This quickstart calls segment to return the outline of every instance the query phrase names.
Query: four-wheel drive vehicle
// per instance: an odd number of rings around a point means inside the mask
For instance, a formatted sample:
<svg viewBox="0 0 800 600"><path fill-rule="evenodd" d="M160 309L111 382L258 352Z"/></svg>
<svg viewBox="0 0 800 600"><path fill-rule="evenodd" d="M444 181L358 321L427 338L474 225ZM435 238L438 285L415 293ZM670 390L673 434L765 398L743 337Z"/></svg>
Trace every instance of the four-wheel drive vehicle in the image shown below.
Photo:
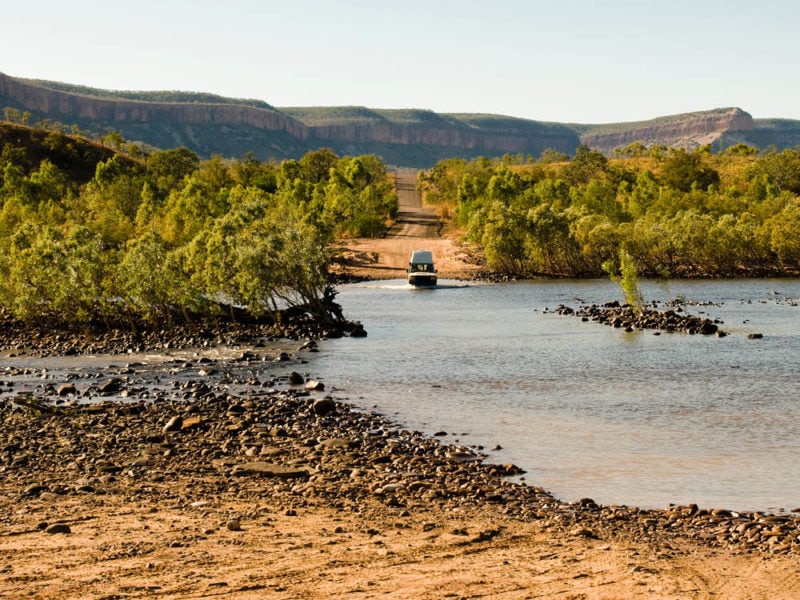
<svg viewBox="0 0 800 600"><path fill-rule="evenodd" d="M416 250L411 255L408 272L408 283L415 286L435 286L437 282L436 272L433 261L432 253L427 250Z"/></svg>

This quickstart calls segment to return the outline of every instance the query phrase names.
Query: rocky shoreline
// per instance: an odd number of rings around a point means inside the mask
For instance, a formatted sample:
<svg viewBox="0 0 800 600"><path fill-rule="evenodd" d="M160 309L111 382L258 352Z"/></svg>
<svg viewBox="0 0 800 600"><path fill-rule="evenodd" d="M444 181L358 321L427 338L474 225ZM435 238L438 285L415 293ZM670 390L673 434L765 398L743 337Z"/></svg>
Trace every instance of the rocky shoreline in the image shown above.
<svg viewBox="0 0 800 600"><path fill-rule="evenodd" d="M191 323L176 323L163 328L154 327L137 329L111 328L95 331L73 331L45 328L31 328L0 310L0 352L10 356L68 356L92 354L118 354L238 345L242 344L263 345L264 341L336 338L345 336L364 337L368 334L360 322L341 320L325 324L308 314L287 315L278 323L243 320L235 321L225 320Z"/></svg>
<svg viewBox="0 0 800 600"><path fill-rule="evenodd" d="M660 547L686 543L743 554L800 555L800 514L772 514L701 508L693 505L648 511L626 506L600 506L588 497L572 503L561 502L541 488L508 478L521 473L516 466L491 464L483 448L450 444L400 427L381 416L358 411L326 390L326 385L302 372L302 357L285 353L274 355L257 349L226 358L171 359L157 366L133 363L63 378L46 374L38 381L30 379L36 369L5 368L0 395L0 505L8 516L10 509L28 502L66 498L119 496L129 501L187 505L213 496L244 500L268 497L289 512L317 504L355 512L375 501L402 516L436 507L444 512L472 508L489 511L508 521L534 521L565 536L610 540L634 540ZM68 524L42 521L40 529L53 533L69 531ZM301 351L315 351L313 340L304 344Z"/></svg>

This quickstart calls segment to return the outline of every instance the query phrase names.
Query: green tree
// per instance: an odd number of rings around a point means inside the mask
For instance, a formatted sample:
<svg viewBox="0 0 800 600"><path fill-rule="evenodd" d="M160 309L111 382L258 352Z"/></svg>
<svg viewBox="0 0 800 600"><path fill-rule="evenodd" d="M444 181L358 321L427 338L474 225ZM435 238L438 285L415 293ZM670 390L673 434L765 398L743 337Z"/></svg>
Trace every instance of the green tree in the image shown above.
<svg viewBox="0 0 800 600"><path fill-rule="evenodd" d="M725 154L729 156L755 156L758 152L758 148L743 143L739 143L729 147L725 150Z"/></svg>
<svg viewBox="0 0 800 600"><path fill-rule="evenodd" d="M321 149L307 153L300 159L299 164L304 173L304 179L314 184L327 182L330 176L330 171L338 165L339 158L331 148L321 148Z"/></svg>
<svg viewBox="0 0 800 600"><path fill-rule="evenodd" d="M636 141L622 147L614 148L613 152L614 158L640 158L646 156L648 152L648 148L642 142Z"/></svg>
<svg viewBox="0 0 800 600"><path fill-rule="evenodd" d="M231 172L234 182L244 187L256 187L266 192L271 193L275 192L278 188L277 177L278 168L276 164L272 163L264 163L259 161L252 152L247 152L243 158L234 163L231 167Z"/></svg>
<svg viewBox="0 0 800 600"><path fill-rule="evenodd" d="M565 179L574 185L584 183L588 183L591 179L600 177L606 170L608 164L608 160L602 153L590 149L587 145L582 145L577 148L575 156L572 159L563 169L562 174Z"/></svg>
<svg viewBox="0 0 800 600"><path fill-rule="evenodd" d="M171 273L167 261L168 249L164 241L155 233L147 232L139 238L131 240L127 245L119 263L114 281L117 292L130 312L142 321L151 325L172 323L175 310L172 300L171 288L176 283L173 278L176 274L173 269Z"/></svg>
<svg viewBox="0 0 800 600"><path fill-rule="evenodd" d="M570 157L566 154L555 150L551 148L547 148L543 150L539 158L539 162L545 164L560 163L569 161Z"/></svg>
<svg viewBox="0 0 800 600"><path fill-rule="evenodd" d="M167 150L153 152L147 159L146 165L148 178L154 186L160 197L166 197L171 191L179 188L185 177L197 171L200 166L200 159L195 153L184 147Z"/></svg>
<svg viewBox="0 0 800 600"><path fill-rule="evenodd" d="M118 151L122 150L125 146L126 142L120 131L112 130L107 133L101 138L102 143L107 146Z"/></svg>
<svg viewBox="0 0 800 600"><path fill-rule="evenodd" d="M770 232L769 239L771 249L775 254L782 265L797 268L800 264L800 204L795 202L786 206L781 212L770 219L765 224Z"/></svg>
<svg viewBox="0 0 800 600"><path fill-rule="evenodd" d="M787 149L780 152L769 152L763 158L752 165L747 173L751 181L763 177L778 193L785 190L800 195L800 151Z"/></svg>
<svg viewBox="0 0 800 600"><path fill-rule="evenodd" d="M661 179L666 185L683 192L688 192L695 188L705 191L709 186L719 184L720 178L717 171L704 163L704 154L700 152L689 152L683 149L671 149L663 162Z"/></svg>
<svg viewBox="0 0 800 600"><path fill-rule="evenodd" d="M619 285L623 293L626 304L632 307L636 313L640 314L644 311L645 302L640 287L636 262L626 249L621 248L619 252L619 264L617 265L614 261L610 260L603 264L603 268L609 275L610 279Z"/></svg>

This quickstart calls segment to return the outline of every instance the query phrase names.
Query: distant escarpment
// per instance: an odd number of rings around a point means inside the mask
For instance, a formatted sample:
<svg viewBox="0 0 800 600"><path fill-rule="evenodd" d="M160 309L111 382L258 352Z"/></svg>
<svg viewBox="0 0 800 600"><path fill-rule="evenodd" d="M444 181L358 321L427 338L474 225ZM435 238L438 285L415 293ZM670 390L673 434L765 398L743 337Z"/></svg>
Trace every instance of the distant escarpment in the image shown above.
<svg viewBox="0 0 800 600"><path fill-rule="evenodd" d="M748 133L747 139L750 144L760 148L765 148L773 146L777 149L800 147L800 121L796 120L782 119L754 119L754 130Z"/></svg>
<svg viewBox="0 0 800 600"><path fill-rule="evenodd" d="M261 101L228 99L212 95L174 92L113 92L53 82L22 80L0 74L0 106L7 106L30 112L33 119L45 119L73 124L85 130L116 130L129 140L163 148L185 146L205 157L215 153L236 158L250 151L262 158L298 158L309 151L326 145L341 154L379 154L387 163L405 166L427 167L444 158L459 156L467 158L515 153L537 156L548 148L571 154L580 143L576 132L567 126L491 115L441 115L427 110L374 110L358 107L277 109Z"/></svg>
<svg viewBox="0 0 800 600"><path fill-rule="evenodd" d="M59 118L71 118L80 123L114 124L164 122L187 125L200 125L232 123L267 129L282 130L298 136L302 135L304 126L266 104L255 106L229 101L220 97L218 102L192 100L194 95L189 94L186 100L178 101L180 94L171 95L164 93L162 101L145 101L135 99L136 93L127 94L122 92L116 97L105 91L73 86L63 86L77 91L63 91L57 88L62 84L42 82L30 82L0 74L0 98L36 115L55 120Z"/></svg>
<svg viewBox="0 0 800 600"><path fill-rule="evenodd" d="M691 149L707 145L714 145L726 136L738 135L743 139L755 128L751 115L738 108L725 108L658 118L648 121L595 126L581 135L581 143L605 153L610 153L616 148L624 147L636 142L641 143L646 146L661 145Z"/></svg>
<svg viewBox="0 0 800 600"><path fill-rule="evenodd" d="M227 98L207 93L183 92L131 92L109 91L61 83L13 78L0 73L0 106L29 112L32 124L41 119L76 126L87 132L119 131L125 139L161 149L185 146L205 159L214 154L236 158L251 152L261 160L295 158L321 147L329 147L340 155L377 154L388 164L426 169L442 159L456 157L470 158L514 154L538 158L546 148L572 155L581 143L609 155L616 149L633 143L688 148L710 145L717 151L742 142L762 149L773 145L778 149L800 145L800 122L782 119L756 120L740 108L726 108L657 118L649 121L603 125L549 123L498 115L434 113L428 110L390 110L359 107L310 107L277 108L260 100Z"/></svg>

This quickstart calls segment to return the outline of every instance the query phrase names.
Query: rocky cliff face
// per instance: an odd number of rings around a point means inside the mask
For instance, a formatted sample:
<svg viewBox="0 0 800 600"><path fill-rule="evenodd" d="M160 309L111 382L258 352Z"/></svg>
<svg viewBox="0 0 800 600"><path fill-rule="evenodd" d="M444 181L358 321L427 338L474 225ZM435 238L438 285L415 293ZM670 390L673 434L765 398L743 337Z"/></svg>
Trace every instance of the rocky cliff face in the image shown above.
<svg viewBox="0 0 800 600"><path fill-rule="evenodd" d="M8 106L32 112L32 123L41 118L77 125L88 131L115 129L127 139L162 148L186 146L204 158L214 154L238 158L251 151L261 159L297 158L324 145L342 154L378 154L389 164L424 168L450 157L496 156L508 153L538 156L547 148L572 155L580 143L607 154L635 142L689 148L712 144L717 150L741 141L759 147L793 147L800 142L800 121L776 120L754 122L749 114L735 107L659 118L647 122L610 125L569 125L490 115L441 114L415 110L375 110L359 107L276 109L261 101L255 104L218 97L219 102L206 101L211 95L182 97L167 102L133 99L122 94L14 79L0 73L0 108Z"/></svg>
<svg viewBox="0 0 800 600"><path fill-rule="evenodd" d="M195 124L226 123L250 126L265 129L285 131L301 137L306 129L302 124L279 112L246 106L223 104L158 103L115 100L77 95L28 84L0 73L0 96L14 101L23 108L33 113L45 115L52 120L67 119L115 124L157 122L171 122L177 124Z"/></svg>
<svg viewBox="0 0 800 600"><path fill-rule="evenodd" d="M466 127L437 127L413 125L401 125L385 123L371 124L347 124L309 127L311 135L319 140L338 141L357 144L366 143L414 145L424 145L484 151L491 154L518 153L525 153L537 156L548 147L564 152L574 151L578 144L577 134L565 133L561 135L531 135L472 130Z"/></svg>
<svg viewBox="0 0 800 600"><path fill-rule="evenodd" d="M190 103L162 103L103 98L74 94L36 85L0 74L0 102L29 111L36 117L77 124L85 128L101 126L118 130L128 139L141 140L156 146L176 142L189 147L203 156L218 152L240 156L251 150L265 158L296 158L322 144L342 153L375 153L383 155L386 160L399 159L407 166L427 166L438 159L459 155L467 157L511 153L538 155L548 147L571 154L579 143L577 134L566 127L541 135L522 130L518 132L470 126L452 118L436 120L434 124L393 122L382 118L357 123L345 117L328 124L306 123L281 111L234 104ZM229 127L231 140L219 140L225 126ZM259 131L251 135L245 134L248 127ZM267 140L269 131L279 134ZM414 157L418 146L418 162Z"/></svg>
<svg viewBox="0 0 800 600"><path fill-rule="evenodd" d="M645 145L663 144L669 147L680 147L690 149L709 144L713 144L724 136L734 133L745 133L754 130L754 124L751 115L738 108L727 108L686 114L671 118L663 118L638 124L634 123L622 124L619 130L606 131L602 129L596 132L591 131L581 136L581 143L605 153L610 153L616 148L623 147L635 142L639 142Z"/></svg>

